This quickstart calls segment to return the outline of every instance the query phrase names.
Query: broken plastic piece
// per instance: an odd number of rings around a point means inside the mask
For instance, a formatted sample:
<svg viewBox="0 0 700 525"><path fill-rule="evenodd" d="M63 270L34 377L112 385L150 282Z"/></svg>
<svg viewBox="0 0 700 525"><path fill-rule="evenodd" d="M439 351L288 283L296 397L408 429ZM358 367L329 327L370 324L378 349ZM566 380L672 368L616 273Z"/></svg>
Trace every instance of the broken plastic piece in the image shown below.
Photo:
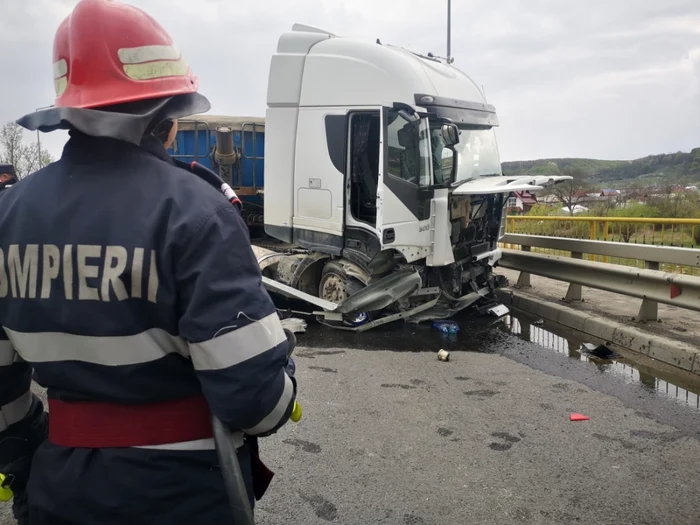
<svg viewBox="0 0 700 525"><path fill-rule="evenodd" d="M298 318L291 317L281 320L282 327L287 329L294 333L305 332L307 328L307 324L305 320Z"/></svg>
<svg viewBox="0 0 700 525"><path fill-rule="evenodd" d="M498 304L498 305L492 307L488 309L488 313L498 318L504 317L504 316L509 314L511 312L510 311L506 306L502 304Z"/></svg>
<svg viewBox="0 0 700 525"><path fill-rule="evenodd" d="M573 413L571 414L570 415L570 421L586 421L591 419L589 417L582 414L577 413Z"/></svg>
<svg viewBox="0 0 700 525"><path fill-rule="evenodd" d="M433 323L433 327L440 331L444 333L455 334L459 332L459 327L457 323L453 321L437 321Z"/></svg>
<svg viewBox="0 0 700 525"><path fill-rule="evenodd" d="M449 352L448 352L443 349L441 349L438 353L438 359L441 361L449 361Z"/></svg>

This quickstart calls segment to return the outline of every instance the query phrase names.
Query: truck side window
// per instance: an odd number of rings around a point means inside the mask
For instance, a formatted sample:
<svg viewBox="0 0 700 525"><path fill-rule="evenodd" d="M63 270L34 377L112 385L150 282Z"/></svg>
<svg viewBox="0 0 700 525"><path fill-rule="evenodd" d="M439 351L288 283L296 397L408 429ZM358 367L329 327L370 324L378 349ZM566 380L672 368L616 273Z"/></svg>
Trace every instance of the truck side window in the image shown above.
<svg viewBox="0 0 700 525"><path fill-rule="evenodd" d="M351 156L350 161L351 175L350 202L353 218L373 226L376 222L376 203L379 172L380 113L376 112L365 112L353 114L351 120L351 143L350 148Z"/></svg>
<svg viewBox="0 0 700 525"><path fill-rule="evenodd" d="M396 111L390 110L388 114L388 174L417 185L430 185L430 169L431 155L429 137L429 129L426 119L409 121Z"/></svg>

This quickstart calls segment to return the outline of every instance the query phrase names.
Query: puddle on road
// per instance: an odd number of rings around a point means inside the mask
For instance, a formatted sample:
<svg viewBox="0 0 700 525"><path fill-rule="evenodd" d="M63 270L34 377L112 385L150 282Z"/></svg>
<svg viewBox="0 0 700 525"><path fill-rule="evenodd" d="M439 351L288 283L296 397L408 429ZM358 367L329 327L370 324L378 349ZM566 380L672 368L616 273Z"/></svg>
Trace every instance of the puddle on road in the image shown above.
<svg viewBox="0 0 700 525"><path fill-rule="evenodd" d="M300 346L322 348L345 347L367 350L386 350L410 352L437 352L442 348L451 352L468 351L486 353L502 353L504 342L501 333L505 333L596 367L601 371L619 376L627 382L640 384L659 395L700 411L700 383L696 377L677 371L672 367L618 348L612 348L619 356L611 361L592 358L581 352L582 343L603 343L587 336L557 324L548 322L541 323L525 314L514 312L499 320L493 317L462 315L455 319L460 327L459 334L438 333L432 326L432 322L417 325L397 322L360 334L335 330L316 323L309 323L306 334L298 334Z"/></svg>
<svg viewBox="0 0 700 525"><path fill-rule="evenodd" d="M661 371L657 365L653 367L642 363L644 359L652 361L648 358L642 357L637 358L630 352L617 348L612 349L620 356L607 360L591 357L582 351L582 343L599 343L603 341L593 341L585 335L554 323L538 321L525 315L512 313L502 319L498 326L502 330L515 335L524 340L597 367L600 371L618 375L628 382L640 384L660 396L671 399L700 411L700 385L691 379L687 379L672 371Z"/></svg>
<svg viewBox="0 0 700 525"><path fill-rule="evenodd" d="M337 330L315 323L309 323L306 334L298 334L300 345L324 348L339 347L347 347L368 350L388 350L406 352L437 352L441 349L451 351L469 351L495 353L499 352L498 335L493 326L503 322L493 317L466 316L455 319L461 330L456 334L441 333L432 327L432 323L427 322L416 325L402 322L391 323L362 333Z"/></svg>

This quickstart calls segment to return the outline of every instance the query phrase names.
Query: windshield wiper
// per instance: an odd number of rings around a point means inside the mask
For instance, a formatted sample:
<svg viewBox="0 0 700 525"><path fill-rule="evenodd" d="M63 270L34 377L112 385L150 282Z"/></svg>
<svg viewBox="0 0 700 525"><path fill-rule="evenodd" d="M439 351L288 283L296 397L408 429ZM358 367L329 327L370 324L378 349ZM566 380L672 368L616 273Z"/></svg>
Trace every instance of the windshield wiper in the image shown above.
<svg viewBox="0 0 700 525"><path fill-rule="evenodd" d="M499 177L503 175L500 173L492 173L490 174L485 174L481 175L473 176L463 179L461 179L450 184L450 187L454 187L461 184L481 178Z"/></svg>

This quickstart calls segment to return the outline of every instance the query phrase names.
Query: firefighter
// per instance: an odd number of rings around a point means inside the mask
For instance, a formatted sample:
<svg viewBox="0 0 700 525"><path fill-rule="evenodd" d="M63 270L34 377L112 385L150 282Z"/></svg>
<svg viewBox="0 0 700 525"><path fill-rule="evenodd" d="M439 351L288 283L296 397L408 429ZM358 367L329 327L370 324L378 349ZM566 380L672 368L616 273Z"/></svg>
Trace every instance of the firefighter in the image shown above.
<svg viewBox="0 0 700 525"><path fill-rule="evenodd" d="M53 55L55 106L20 118L17 123L33 131L69 130L69 138L60 160L21 180L0 198L0 471L15 495L15 513L33 525L153 524L184 525L231 523L232 519L212 437L211 413L231 429L251 502L262 497L270 476L256 455L256 439L276 432L290 417L297 392L292 363L287 357L288 343L272 301L262 285L261 274L235 199L174 162L163 147L174 136L174 120L210 110L209 101L198 93L198 82L167 32L142 10L111 0L80 0L56 32ZM49 425L42 403L30 390L32 371L38 384L48 389Z"/></svg>
<svg viewBox="0 0 700 525"><path fill-rule="evenodd" d="M10 187L17 182L16 172L13 165L9 164L0 164L0 192L5 189Z"/></svg>

